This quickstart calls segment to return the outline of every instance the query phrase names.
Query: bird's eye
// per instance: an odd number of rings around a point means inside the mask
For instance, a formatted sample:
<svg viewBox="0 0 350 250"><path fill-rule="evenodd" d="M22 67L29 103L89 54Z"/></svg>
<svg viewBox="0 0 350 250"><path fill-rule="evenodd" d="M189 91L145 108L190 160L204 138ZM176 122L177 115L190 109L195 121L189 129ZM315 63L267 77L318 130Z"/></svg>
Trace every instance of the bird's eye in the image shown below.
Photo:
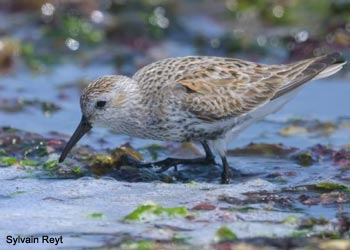
<svg viewBox="0 0 350 250"><path fill-rule="evenodd" d="M102 108L106 105L106 101L97 101L96 104L96 108Z"/></svg>

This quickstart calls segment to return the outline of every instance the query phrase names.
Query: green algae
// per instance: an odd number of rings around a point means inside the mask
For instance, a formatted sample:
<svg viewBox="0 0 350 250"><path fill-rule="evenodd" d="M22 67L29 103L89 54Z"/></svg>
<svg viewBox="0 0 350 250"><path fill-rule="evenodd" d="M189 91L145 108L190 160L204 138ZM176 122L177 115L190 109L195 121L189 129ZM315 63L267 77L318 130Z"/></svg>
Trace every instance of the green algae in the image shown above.
<svg viewBox="0 0 350 250"><path fill-rule="evenodd" d="M223 226L217 230L214 236L213 241L216 243L229 241L233 241L238 239L237 235L233 232L227 227L225 226Z"/></svg>
<svg viewBox="0 0 350 250"><path fill-rule="evenodd" d="M72 171L74 174L78 175L82 175L83 173L83 171L81 167L77 166L73 166Z"/></svg>
<svg viewBox="0 0 350 250"><path fill-rule="evenodd" d="M320 182L314 185L314 186L317 190L324 191L349 191L350 189L350 187L340 183L330 182Z"/></svg>
<svg viewBox="0 0 350 250"><path fill-rule="evenodd" d="M39 165L40 164L36 161L27 159L23 159L19 160L14 157L4 156L0 156L0 166L2 166L6 167L16 165L16 164L20 166L25 166L34 167Z"/></svg>
<svg viewBox="0 0 350 250"><path fill-rule="evenodd" d="M319 233L318 232L317 236L322 239L330 239L332 240L337 239L341 239L341 236L339 232L335 231L323 231Z"/></svg>
<svg viewBox="0 0 350 250"><path fill-rule="evenodd" d="M301 222L298 228L301 229L311 229L316 225L326 225L330 222L328 220L322 217L318 218L311 217L306 219Z"/></svg>
<svg viewBox="0 0 350 250"><path fill-rule="evenodd" d="M51 171L57 169L59 166L58 162L56 161L58 160L47 160L47 161L43 163L42 168L43 166L43 169Z"/></svg>
<svg viewBox="0 0 350 250"><path fill-rule="evenodd" d="M191 180L188 184L188 186L193 187L199 184L198 183L198 182Z"/></svg>
<svg viewBox="0 0 350 250"><path fill-rule="evenodd" d="M103 213L91 213L86 216L90 218L102 219L104 217Z"/></svg>
<svg viewBox="0 0 350 250"><path fill-rule="evenodd" d="M25 166L29 166L34 167L39 165L40 164L36 161L25 159L23 159L19 161L19 164Z"/></svg>
<svg viewBox="0 0 350 250"><path fill-rule="evenodd" d="M0 156L0 166L6 167L14 165L17 161L17 159L13 157L5 156Z"/></svg>
<svg viewBox="0 0 350 250"><path fill-rule="evenodd" d="M310 234L310 230L304 229L302 230L298 230L294 231L289 235L292 237L299 237L303 238L304 237L308 237Z"/></svg>
<svg viewBox="0 0 350 250"><path fill-rule="evenodd" d="M131 250L150 250L157 249L156 247L156 243L152 241L148 240L142 240L137 242L133 241L128 241L121 244L120 249Z"/></svg>
<svg viewBox="0 0 350 250"><path fill-rule="evenodd" d="M14 196L22 194L27 193L27 191L23 191L20 190L10 193L10 196Z"/></svg>
<svg viewBox="0 0 350 250"><path fill-rule="evenodd" d="M282 220L282 223L295 225L299 223L300 221L300 220L297 216L293 215L291 215L287 217Z"/></svg>
<svg viewBox="0 0 350 250"><path fill-rule="evenodd" d="M188 215L188 210L184 207L177 207L169 208L163 207L154 203L147 203L142 205L141 205L132 212L126 216L125 216L123 220L126 221L147 221L160 217L184 217Z"/></svg>
<svg viewBox="0 0 350 250"><path fill-rule="evenodd" d="M313 164L313 160L311 152L304 152L297 154L295 157L296 160L299 165L306 167L311 166Z"/></svg>
<svg viewBox="0 0 350 250"><path fill-rule="evenodd" d="M190 237L183 236L183 235L178 233L174 233L172 236L172 237L171 241L176 244L185 244L189 243Z"/></svg>

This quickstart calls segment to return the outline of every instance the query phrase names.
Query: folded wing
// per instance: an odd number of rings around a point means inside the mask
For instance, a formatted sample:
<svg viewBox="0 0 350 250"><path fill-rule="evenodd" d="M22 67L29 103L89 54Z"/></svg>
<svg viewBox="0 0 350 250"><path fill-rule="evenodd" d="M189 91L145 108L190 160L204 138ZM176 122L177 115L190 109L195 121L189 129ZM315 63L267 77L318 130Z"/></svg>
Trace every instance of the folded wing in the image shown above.
<svg viewBox="0 0 350 250"><path fill-rule="evenodd" d="M287 65L265 65L228 58L211 58L211 60L206 60L186 70L176 81L182 88L181 98L184 108L202 120L213 121L229 118L250 112L272 100L281 96L309 81L315 78L328 68L329 73L334 73L341 68L342 63L338 63L340 55L339 52L314 58Z"/></svg>

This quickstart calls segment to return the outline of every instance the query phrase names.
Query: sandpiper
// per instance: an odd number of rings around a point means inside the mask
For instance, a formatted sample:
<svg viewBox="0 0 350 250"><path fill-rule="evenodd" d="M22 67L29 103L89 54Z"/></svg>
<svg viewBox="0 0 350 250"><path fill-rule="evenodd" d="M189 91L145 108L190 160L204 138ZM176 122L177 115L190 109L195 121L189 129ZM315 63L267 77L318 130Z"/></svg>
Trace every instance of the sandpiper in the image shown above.
<svg viewBox="0 0 350 250"><path fill-rule="evenodd" d="M221 183L229 183L231 176L229 165L226 156L227 144L244 129L261 118L278 110L297 93L306 82L330 76L339 71L346 62L340 60L341 55L336 52L329 54L283 65L267 65L231 58L199 56L193 56L164 59L150 64L137 71L133 77L118 75L104 76L92 82L83 90L80 101L82 116L80 123L61 154L59 162L63 161L68 153L84 134L94 126L100 125L110 127L118 133L140 138L182 142L187 141L198 142L202 144L206 153L206 157L195 159L179 159L169 158L155 163L141 163L137 166L148 166L152 165L165 166L174 166L178 164L189 164L214 162L214 156L211 149L221 157L223 169Z"/></svg>

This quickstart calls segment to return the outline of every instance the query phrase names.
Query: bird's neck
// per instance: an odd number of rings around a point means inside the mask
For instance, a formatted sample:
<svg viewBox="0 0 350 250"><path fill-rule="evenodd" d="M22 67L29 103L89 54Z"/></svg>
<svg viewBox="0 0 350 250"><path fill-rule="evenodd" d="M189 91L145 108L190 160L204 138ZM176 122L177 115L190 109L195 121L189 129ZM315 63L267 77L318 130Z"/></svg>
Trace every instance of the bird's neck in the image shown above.
<svg viewBox="0 0 350 250"><path fill-rule="evenodd" d="M145 121L148 112L146 107L142 103L142 99L139 92L137 84L135 84L126 87L123 91L119 91L114 100L114 103L116 107L116 114L110 122L109 126L113 127L116 132L120 134L124 134L135 137L141 137L142 131L144 131Z"/></svg>

